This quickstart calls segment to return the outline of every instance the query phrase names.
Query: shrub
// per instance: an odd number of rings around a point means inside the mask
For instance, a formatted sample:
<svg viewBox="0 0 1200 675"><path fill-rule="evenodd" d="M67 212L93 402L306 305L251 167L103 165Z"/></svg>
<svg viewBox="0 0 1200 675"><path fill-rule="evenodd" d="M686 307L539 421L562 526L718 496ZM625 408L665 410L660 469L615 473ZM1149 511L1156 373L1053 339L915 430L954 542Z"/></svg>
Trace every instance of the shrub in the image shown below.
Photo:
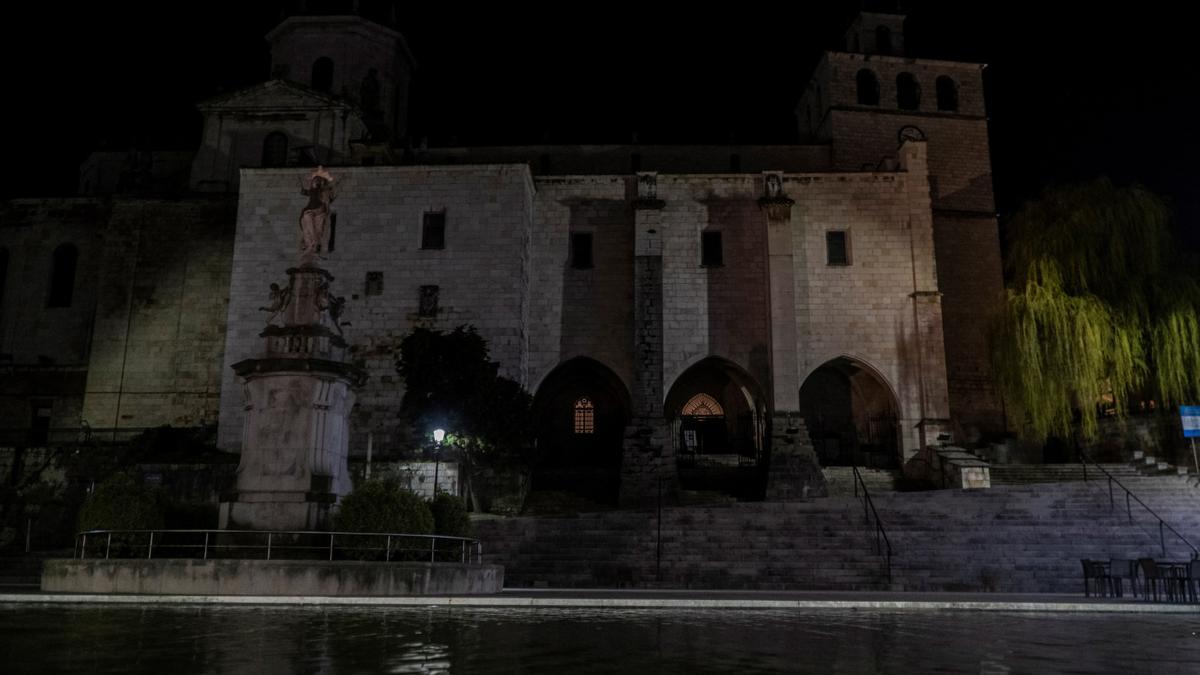
<svg viewBox="0 0 1200 675"><path fill-rule="evenodd" d="M427 502L417 495L405 489L395 479L373 479L361 483L348 495L344 498L334 518L334 528L339 531L415 534L432 534L434 527L434 518ZM382 559L386 540L382 537L376 538L360 537L346 543L347 554L358 559ZM393 545L402 548L416 549L413 541L393 541ZM412 556L399 555L392 558L417 558L419 553Z"/></svg>
<svg viewBox="0 0 1200 675"><path fill-rule="evenodd" d="M113 475L98 485L82 504L78 520L78 530L83 531L99 529L130 530L158 529L163 527L164 515L164 500L159 490L145 487L133 474L122 472Z"/></svg>
<svg viewBox="0 0 1200 675"><path fill-rule="evenodd" d="M85 499L78 516L78 531L103 530L143 530L162 529L164 522L165 500L160 490L145 487L135 475L123 472L114 474L98 485ZM120 534L113 535L106 545L109 556L144 555L149 535Z"/></svg>
<svg viewBox="0 0 1200 675"><path fill-rule="evenodd" d="M439 535L462 537L470 537L470 521L464 500L456 496L446 493L438 493L430 503L430 507L434 521L434 532Z"/></svg>

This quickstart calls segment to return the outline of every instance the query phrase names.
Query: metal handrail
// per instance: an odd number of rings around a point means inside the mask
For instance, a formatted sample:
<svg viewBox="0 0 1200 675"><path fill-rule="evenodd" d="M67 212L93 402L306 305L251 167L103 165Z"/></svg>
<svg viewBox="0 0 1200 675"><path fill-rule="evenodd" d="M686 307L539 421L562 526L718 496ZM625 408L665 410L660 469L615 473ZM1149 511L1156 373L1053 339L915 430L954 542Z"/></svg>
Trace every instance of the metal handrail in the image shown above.
<svg viewBox="0 0 1200 675"><path fill-rule="evenodd" d="M1165 534L1164 530L1168 530L1192 550L1192 559L1200 559L1200 550L1185 537L1156 513L1130 490L1087 454L1082 448L1077 448L1083 470L1084 481L1088 483L1087 467L1089 462L1107 476L1108 480L1110 503L1110 510L1115 510L1115 500L1113 490L1114 483L1124 491L1127 511L1128 521L1133 522L1131 506L1131 499L1136 502L1147 512L1157 520L1158 524L1161 552L1166 557Z"/></svg>
<svg viewBox="0 0 1200 675"><path fill-rule="evenodd" d="M876 553L885 557L886 572L888 583L892 583L892 565L893 549L888 538L884 527L870 496L864 481L856 465L851 465L854 479L854 492L856 499L859 495L859 491L861 487L864 509L864 522L869 524L873 517L875 526L875 536Z"/></svg>
<svg viewBox="0 0 1200 675"><path fill-rule="evenodd" d="M480 540L455 536L381 532L293 531L178 529L154 529L150 530L89 530L76 534L74 557L81 559L88 558L90 536L94 551L97 539L103 543L103 558L132 557L159 558L208 559L218 557L226 559L269 559L284 551L309 557L289 557L285 559L335 559L335 552L344 555L348 550L360 555L364 552L382 553L385 561L413 560L416 556L405 556L404 553L419 553L422 559L427 551L429 562L452 562L456 555L460 564L482 564L482 549ZM254 539L266 538L260 543L240 543L220 542L236 536L248 536ZM195 537L189 542L168 542L168 536ZM384 538L384 547L372 546L369 538ZM289 539L314 538L306 546ZM259 555L237 555L237 551L255 552ZM416 539L420 545L413 547L404 545ZM177 554L172 556L160 555L164 549ZM122 542L121 538L133 538L133 543ZM113 546L113 535L118 537L116 550ZM313 556L319 550L321 555Z"/></svg>

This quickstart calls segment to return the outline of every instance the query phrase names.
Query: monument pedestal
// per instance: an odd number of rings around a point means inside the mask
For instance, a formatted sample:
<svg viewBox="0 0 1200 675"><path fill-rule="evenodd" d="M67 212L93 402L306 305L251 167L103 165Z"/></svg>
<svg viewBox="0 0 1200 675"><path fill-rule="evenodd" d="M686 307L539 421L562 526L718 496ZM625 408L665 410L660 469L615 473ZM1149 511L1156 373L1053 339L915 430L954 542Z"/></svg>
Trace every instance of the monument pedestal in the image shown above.
<svg viewBox="0 0 1200 675"><path fill-rule="evenodd" d="M771 453L765 497L767 501L801 501L811 497L827 496L828 488L815 451L809 438L803 418L798 413L776 412L771 421Z"/></svg>
<svg viewBox="0 0 1200 675"><path fill-rule="evenodd" d="M283 317L283 325L268 325L260 335L266 341L263 357L242 360L232 366L245 383L245 416L242 449L234 496L221 505L220 527L230 529L309 530L326 528L331 509L352 487L348 469L348 420L355 401L354 389L365 381L365 372L345 360L346 343L336 325L336 313L328 310L340 301L328 293L332 275L312 263L289 269L288 289L274 289L275 306L268 309Z"/></svg>
<svg viewBox="0 0 1200 675"><path fill-rule="evenodd" d="M625 432L619 495L619 503L622 508L651 508L660 504L674 504L678 502L679 480L669 427L662 418L639 418L631 421Z"/></svg>

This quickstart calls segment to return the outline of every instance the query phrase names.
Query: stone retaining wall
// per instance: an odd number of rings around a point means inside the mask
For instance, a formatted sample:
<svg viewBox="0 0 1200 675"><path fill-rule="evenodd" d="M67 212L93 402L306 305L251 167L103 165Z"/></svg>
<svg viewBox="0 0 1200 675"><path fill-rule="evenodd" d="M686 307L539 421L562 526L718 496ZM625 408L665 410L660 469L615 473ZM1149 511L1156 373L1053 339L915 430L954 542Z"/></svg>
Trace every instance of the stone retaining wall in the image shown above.
<svg viewBox="0 0 1200 675"><path fill-rule="evenodd" d="M43 569L41 589L49 592L124 593L164 595L387 596L450 595L498 593L503 587L504 567L499 565L482 565L332 561L198 560L71 560L47 560Z"/></svg>

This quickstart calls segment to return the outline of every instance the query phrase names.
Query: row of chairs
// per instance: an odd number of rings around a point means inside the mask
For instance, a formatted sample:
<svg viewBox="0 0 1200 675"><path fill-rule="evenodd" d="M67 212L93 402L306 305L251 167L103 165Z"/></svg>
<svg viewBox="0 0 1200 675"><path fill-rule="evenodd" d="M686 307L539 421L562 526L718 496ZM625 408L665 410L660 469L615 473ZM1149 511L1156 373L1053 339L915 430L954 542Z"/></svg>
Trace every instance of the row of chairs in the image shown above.
<svg viewBox="0 0 1200 675"><path fill-rule="evenodd" d="M1169 602L1200 602L1200 560L1177 563L1156 562L1153 558L1140 558L1136 560L1122 559L1112 559L1108 561L1082 559L1084 578L1085 596L1110 597L1123 597L1126 580L1134 598L1140 597L1144 600L1157 602L1162 598Z"/></svg>

